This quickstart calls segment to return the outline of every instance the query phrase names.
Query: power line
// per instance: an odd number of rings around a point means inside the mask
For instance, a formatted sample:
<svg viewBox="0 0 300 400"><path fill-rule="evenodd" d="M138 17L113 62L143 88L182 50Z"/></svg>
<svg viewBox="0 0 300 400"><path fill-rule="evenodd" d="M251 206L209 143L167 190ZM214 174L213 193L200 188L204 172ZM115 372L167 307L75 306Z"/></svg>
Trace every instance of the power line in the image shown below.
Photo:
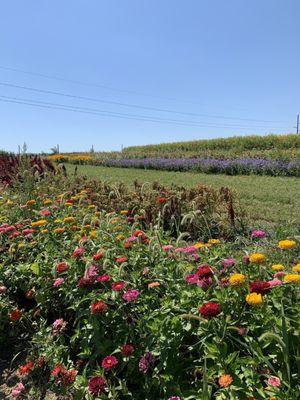
<svg viewBox="0 0 300 400"><path fill-rule="evenodd" d="M115 105L141 109L155 111L171 113L183 115L216 118L234 120L257 122L272 123L286 123L286 121L277 121L261 120L251 119L220 116L204 114L200 114L187 112L183 112L166 109L138 105L114 101L100 99L96 98L77 95L69 94L64 92L60 92L56 91L37 88L26 86L5 82L0 82L1 87L2 86L20 89L40 93L62 96L64 97L90 101Z"/></svg>
<svg viewBox="0 0 300 400"><path fill-rule="evenodd" d="M222 119L236 120L245 121L273 123L287 123L287 121L280 121L268 120L245 118L224 116L224 115L205 114L201 113L182 112L182 111L166 109L161 108L144 106L140 105L121 102L100 99L89 97L68 94L60 92L47 90L12 84L10 83L2 82L1 85L39 92L68 97L91 101L99 102L116 105L143 109L147 109L153 111L172 113L185 115L205 117L211 118ZM111 88L105 85L101 85L94 83L89 83L52 76L18 69L1 66L0 65L0 69L8 70L38 76L45 78L74 83L85 85L90 87L94 87ZM120 89L112 89L118 91L122 91L130 93L139 93ZM154 97L160 97L158 96L151 96Z"/></svg>
<svg viewBox="0 0 300 400"><path fill-rule="evenodd" d="M173 120L144 116L113 112L105 110L94 109L85 107L80 107L69 105L54 103L33 100L15 97L5 96L0 95L0 101L8 103L22 104L25 105L42 108L76 112L80 113L98 115L108 117L136 120L148 122L163 123L182 126L191 126L202 127L221 128L250 129L254 129L252 127L223 125L214 125L207 123L202 123L195 121ZM256 127L256 129L267 129L264 127ZM270 129L287 129L285 128L280 128L267 128Z"/></svg>

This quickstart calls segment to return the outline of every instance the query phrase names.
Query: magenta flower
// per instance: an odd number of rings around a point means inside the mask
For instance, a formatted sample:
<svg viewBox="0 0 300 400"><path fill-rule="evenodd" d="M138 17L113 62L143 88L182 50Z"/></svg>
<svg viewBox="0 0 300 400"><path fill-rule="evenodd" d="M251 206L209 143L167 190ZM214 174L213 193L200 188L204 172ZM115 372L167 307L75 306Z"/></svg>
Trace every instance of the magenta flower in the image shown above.
<svg viewBox="0 0 300 400"><path fill-rule="evenodd" d="M182 399L178 396L172 396L167 399L169 400L180 400Z"/></svg>
<svg viewBox="0 0 300 400"><path fill-rule="evenodd" d="M162 249L165 251L169 251L173 249L174 248L173 245L166 245L162 246Z"/></svg>
<svg viewBox="0 0 300 400"><path fill-rule="evenodd" d="M97 279L98 282L106 282L110 280L110 276L107 274L103 274L105 275L98 276Z"/></svg>
<svg viewBox="0 0 300 400"><path fill-rule="evenodd" d="M198 283L199 278L198 274L190 274L185 277L185 281L190 285L193 285Z"/></svg>
<svg viewBox="0 0 300 400"><path fill-rule="evenodd" d="M154 366L155 361L154 357L151 352L148 352L140 359L139 364L139 371L145 374L149 371L148 370Z"/></svg>
<svg viewBox="0 0 300 400"><path fill-rule="evenodd" d="M88 389L90 393L93 397L97 397L104 393L107 385L106 379L104 377L100 376L97 376L90 378L88 384Z"/></svg>
<svg viewBox="0 0 300 400"><path fill-rule="evenodd" d="M85 273L84 278L93 281L91 280L95 280L98 274L98 267L94 265L92 265L88 267Z"/></svg>
<svg viewBox="0 0 300 400"><path fill-rule="evenodd" d="M65 279L61 277L62 278L58 278L54 281L53 285L54 287L58 287L63 283Z"/></svg>
<svg viewBox="0 0 300 400"><path fill-rule="evenodd" d="M103 368L107 371L108 371L114 368L118 363L118 362L117 358L111 355L109 356L107 356L103 359L101 364Z"/></svg>

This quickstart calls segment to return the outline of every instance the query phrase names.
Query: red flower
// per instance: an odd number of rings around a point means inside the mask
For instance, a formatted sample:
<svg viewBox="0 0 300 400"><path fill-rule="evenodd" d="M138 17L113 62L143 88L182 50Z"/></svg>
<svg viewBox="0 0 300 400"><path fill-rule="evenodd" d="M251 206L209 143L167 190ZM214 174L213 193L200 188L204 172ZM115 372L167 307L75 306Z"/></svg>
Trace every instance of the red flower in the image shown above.
<svg viewBox="0 0 300 400"><path fill-rule="evenodd" d="M75 381L77 373L78 372L74 369L68 370L60 364L57 364L53 369L51 372L51 374L54 378L55 377L56 382L60 382L64 385L67 386L71 384Z"/></svg>
<svg viewBox="0 0 300 400"><path fill-rule="evenodd" d="M218 303L214 302L208 302L204 304L199 309L200 314L204 317L210 319L220 314L221 310L220 306Z"/></svg>
<svg viewBox="0 0 300 400"><path fill-rule="evenodd" d="M127 357L133 354L135 350L133 346L129 344L124 344L121 348L121 352L122 356Z"/></svg>
<svg viewBox="0 0 300 400"><path fill-rule="evenodd" d="M91 314L95 315L103 313L107 310L108 307L107 306L103 301L98 301L96 302L91 304L90 308Z"/></svg>
<svg viewBox="0 0 300 400"><path fill-rule="evenodd" d="M107 274L103 274L105 275L101 275L97 277L97 281L100 282L106 282L110 280L110 276Z"/></svg>
<svg viewBox="0 0 300 400"><path fill-rule="evenodd" d="M9 313L9 317L12 322L16 322L19 321L22 315L21 309L20 311L18 308L14 310Z"/></svg>
<svg viewBox="0 0 300 400"><path fill-rule="evenodd" d="M250 293L254 293L253 292L263 295L267 294L271 289L269 282L257 281L253 282L250 282Z"/></svg>
<svg viewBox="0 0 300 400"><path fill-rule="evenodd" d="M27 299L31 299L33 298L35 293L33 289L28 290L25 294L25 296Z"/></svg>
<svg viewBox="0 0 300 400"><path fill-rule="evenodd" d="M97 252L94 256L93 254L93 259L94 261L98 261L105 256L104 255L104 254L100 252L98 254Z"/></svg>
<svg viewBox="0 0 300 400"><path fill-rule="evenodd" d="M205 264L200 266L199 266L197 270L197 274L199 277L199 279L211 277L213 275L213 271L211 269L209 265Z"/></svg>
<svg viewBox="0 0 300 400"><path fill-rule="evenodd" d="M125 256L121 257L116 257L116 262L118 263L122 263L126 261L127 259L127 257Z"/></svg>
<svg viewBox="0 0 300 400"><path fill-rule="evenodd" d="M112 283L112 290L117 291L121 291L125 286L125 282L114 282L116 283Z"/></svg>
<svg viewBox="0 0 300 400"><path fill-rule="evenodd" d="M101 376L96 376L91 378L90 377L88 384L88 389L91 395L94 397L101 396L99 395L103 394L106 388L107 383L105 378Z"/></svg>
<svg viewBox="0 0 300 400"><path fill-rule="evenodd" d="M67 263L65 262L61 262L57 264L56 269L58 274L59 274L69 269L69 267Z"/></svg>
<svg viewBox="0 0 300 400"><path fill-rule="evenodd" d="M158 197L156 200L157 204L163 204L167 202L167 198L163 197Z"/></svg>
<svg viewBox="0 0 300 400"><path fill-rule="evenodd" d="M19 374L21 375L25 375L30 373L34 368L34 363L32 361L28 362L28 363L24 365L19 367Z"/></svg>
<svg viewBox="0 0 300 400"><path fill-rule="evenodd" d="M118 363L118 361L116 357L112 356L108 356L103 359L101 364L103 368L107 371L108 371L115 367Z"/></svg>

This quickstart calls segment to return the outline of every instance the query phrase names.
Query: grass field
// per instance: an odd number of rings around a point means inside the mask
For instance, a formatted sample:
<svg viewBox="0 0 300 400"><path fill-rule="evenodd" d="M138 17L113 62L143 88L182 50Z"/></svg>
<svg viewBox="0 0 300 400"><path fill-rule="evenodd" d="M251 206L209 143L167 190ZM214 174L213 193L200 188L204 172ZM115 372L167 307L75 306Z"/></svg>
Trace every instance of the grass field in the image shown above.
<svg viewBox="0 0 300 400"><path fill-rule="evenodd" d="M176 185L192 186L201 183L217 188L223 186L227 186L233 189L238 193L242 205L247 211L251 221L257 225L276 224L289 224L296 225L300 224L300 178L295 178L256 176L238 176L214 175L190 173L132 169L113 168L85 165L87 166L78 166L78 175L85 175L93 179L106 180L112 182L118 182L131 183L136 179L142 182L150 182L157 181L165 185L178 184ZM75 166L66 164L67 169L70 174L74 173Z"/></svg>

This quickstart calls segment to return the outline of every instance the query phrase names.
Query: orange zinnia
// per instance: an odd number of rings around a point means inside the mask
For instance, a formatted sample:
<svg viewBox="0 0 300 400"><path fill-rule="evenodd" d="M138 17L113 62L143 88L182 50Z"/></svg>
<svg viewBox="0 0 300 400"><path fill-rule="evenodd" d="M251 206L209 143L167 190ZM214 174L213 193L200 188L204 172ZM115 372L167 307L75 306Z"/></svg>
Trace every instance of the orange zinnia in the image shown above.
<svg viewBox="0 0 300 400"><path fill-rule="evenodd" d="M148 288L152 288L160 286L160 283L158 282L152 282L148 284Z"/></svg>
<svg viewBox="0 0 300 400"><path fill-rule="evenodd" d="M220 387L226 388L226 387L230 386L233 381L233 378L228 374L224 374L226 375L222 375L219 379L218 382Z"/></svg>

